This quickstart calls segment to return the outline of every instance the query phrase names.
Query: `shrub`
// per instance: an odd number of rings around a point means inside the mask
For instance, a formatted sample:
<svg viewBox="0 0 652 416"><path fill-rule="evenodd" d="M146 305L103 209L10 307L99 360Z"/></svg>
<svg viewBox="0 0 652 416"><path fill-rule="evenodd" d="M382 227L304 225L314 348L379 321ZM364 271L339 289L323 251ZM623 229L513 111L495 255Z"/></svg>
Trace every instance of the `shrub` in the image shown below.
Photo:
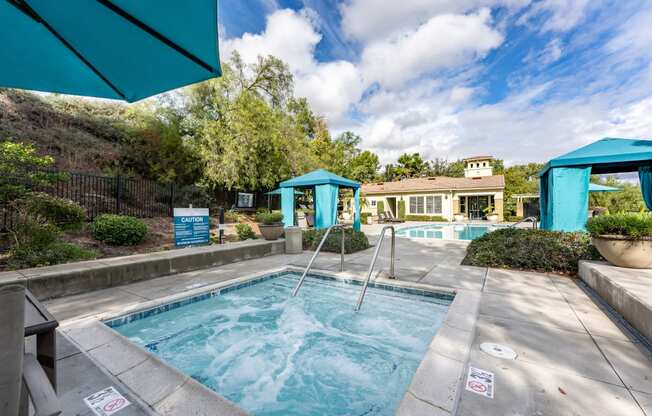
<svg viewBox="0 0 652 416"><path fill-rule="evenodd" d="M234 223L238 222L238 213L232 210L226 210L224 214L224 219L226 223Z"/></svg>
<svg viewBox="0 0 652 416"><path fill-rule="evenodd" d="M398 218L401 219L405 219L406 215L406 204L404 200L399 200L398 203Z"/></svg>
<svg viewBox="0 0 652 416"><path fill-rule="evenodd" d="M70 200L56 197L43 193L33 193L16 202L16 205L28 215L44 220L63 229L76 229L81 228L86 219L86 210L78 204Z"/></svg>
<svg viewBox="0 0 652 416"><path fill-rule="evenodd" d="M246 224L236 224L235 226L236 230L239 240L243 241L249 239L255 239L257 238L253 230L250 225Z"/></svg>
<svg viewBox="0 0 652 416"><path fill-rule="evenodd" d="M472 241L467 248L467 252L462 264L467 265L486 267L511 268L545 272L576 273L578 268L578 262L583 259L592 260L601 258L591 243L587 233L573 233L513 228L505 228L488 233L481 237Z"/></svg>
<svg viewBox="0 0 652 416"><path fill-rule="evenodd" d="M344 244L345 248L345 253L349 254L366 249L370 247L367 237L363 232L347 228L344 235L345 240ZM327 229L314 230L316 229L310 229L303 232L303 248L307 250L316 250ZM332 230L324 244L322 251L339 253L341 250L342 228Z"/></svg>
<svg viewBox="0 0 652 416"><path fill-rule="evenodd" d="M95 218L91 226L91 231L94 238L107 244L112 245L136 245L142 242L146 235L148 230L147 225L142 221L133 217L109 214L105 214Z"/></svg>
<svg viewBox="0 0 652 416"><path fill-rule="evenodd" d="M377 201L377 210L378 214L383 213L385 212L384 207L384 202L382 200L378 200L380 201Z"/></svg>
<svg viewBox="0 0 652 416"><path fill-rule="evenodd" d="M35 249L43 248L57 241L61 231L54 225L49 223L41 223L30 217L19 217L18 222L11 230L14 238L15 247L22 246L29 246Z"/></svg>
<svg viewBox="0 0 652 416"><path fill-rule="evenodd" d="M616 235L629 237L634 239L644 237L652 237L652 214L644 213L619 213L621 214L601 215L588 219L586 226L588 231L592 236L609 235Z"/></svg>
<svg viewBox="0 0 652 416"><path fill-rule="evenodd" d="M517 222L523 219L523 217L521 216L506 214L504 217L505 221L510 222Z"/></svg>
<svg viewBox="0 0 652 416"><path fill-rule="evenodd" d="M41 267L64 263L94 259L98 256L96 251L83 248L71 243L60 241L56 241L43 247L38 247L30 245L22 245L12 248L8 262L8 266L13 269L19 269L33 267Z"/></svg>
<svg viewBox="0 0 652 416"><path fill-rule="evenodd" d="M256 213L257 215L260 214L268 213L271 211L267 208L261 207L256 209Z"/></svg>
<svg viewBox="0 0 652 416"><path fill-rule="evenodd" d="M360 215L361 223L364 224L368 224L368 219L371 215L371 213L367 212L362 212Z"/></svg>
<svg viewBox="0 0 652 416"><path fill-rule="evenodd" d="M256 217L258 222L265 225L269 225L281 223L283 219L283 215L278 212L262 212L258 213Z"/></svg>
<svg viewBox="0 0 652 416"><path fill-rule="evenodd" d="M404 219L408 221L420 221L441 222L446 222L449 221L445 218L441 216L437 216L417 215L407 215Z"/></svg>

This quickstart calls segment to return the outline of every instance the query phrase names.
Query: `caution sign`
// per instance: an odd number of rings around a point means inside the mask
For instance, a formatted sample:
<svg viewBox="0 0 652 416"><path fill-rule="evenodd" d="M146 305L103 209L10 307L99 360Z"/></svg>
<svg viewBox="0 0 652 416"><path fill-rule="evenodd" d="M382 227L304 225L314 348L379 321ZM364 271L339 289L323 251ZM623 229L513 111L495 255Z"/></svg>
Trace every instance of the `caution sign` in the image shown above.
<svg viewBox="0 0 652 416"><path fill-rule="evenodd" d="M110 416L130 405L130 402L125 399L114 387L108 387L83 399L86 404L93 412L97 416Z"/></svg>
<svg viewBox="0 0 652 416"><path fill-rule="evenodd" d="M493 399L494 395L494 374L474 367L469 367L468 377L466 383L466 390L470 391L483 396Z"/></svg>

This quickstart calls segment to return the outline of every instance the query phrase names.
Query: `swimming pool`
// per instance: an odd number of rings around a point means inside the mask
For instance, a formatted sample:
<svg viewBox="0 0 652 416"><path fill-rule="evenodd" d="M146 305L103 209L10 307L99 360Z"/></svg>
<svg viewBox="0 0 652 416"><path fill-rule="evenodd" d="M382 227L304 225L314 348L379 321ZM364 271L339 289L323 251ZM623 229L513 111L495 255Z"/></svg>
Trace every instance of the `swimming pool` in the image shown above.
<svg viewBox="0 0 652 416"><path fill-rule="evenodd" d="M405 227L396 231L397 236L422 239L457 240L473 240L495 229L504 228L504 226L494 224L490 225L458 224L433 224L429 224Z"/></svg>
<svg viewBox="0 0 652 416"><path fill-rule="evenodd" d="M115 330L248 411L260 416L295 415L393 415L430 343L440 326L453 299L453 295L371 284L360 313L353 312L360 285L320 276L308 276L297 298L289 295L299 279L297 273L283 272L184 301L106 322Z"/></svg>

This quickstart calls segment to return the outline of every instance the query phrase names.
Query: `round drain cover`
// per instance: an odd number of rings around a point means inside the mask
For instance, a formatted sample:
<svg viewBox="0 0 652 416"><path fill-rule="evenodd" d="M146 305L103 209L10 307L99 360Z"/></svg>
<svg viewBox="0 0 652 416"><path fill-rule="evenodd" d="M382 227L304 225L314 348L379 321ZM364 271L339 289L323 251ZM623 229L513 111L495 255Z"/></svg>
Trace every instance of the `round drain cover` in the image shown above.
<svg viewBox="0 0 652 416"><path fill-rule="evenodd" d="M516 359L517 355L515 351L508 347L500 344L489 342L485 342L480 345L480 349L484 352L492 356L503 359L508 359L512 360Z"/></svg>

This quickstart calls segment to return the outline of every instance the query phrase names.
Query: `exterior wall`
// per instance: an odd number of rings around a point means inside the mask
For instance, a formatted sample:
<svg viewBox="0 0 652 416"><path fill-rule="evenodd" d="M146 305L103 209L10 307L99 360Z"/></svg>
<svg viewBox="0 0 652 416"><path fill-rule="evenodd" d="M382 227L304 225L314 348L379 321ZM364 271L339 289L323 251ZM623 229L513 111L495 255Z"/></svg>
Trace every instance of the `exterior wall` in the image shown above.
<svg viewBox="0 0 652 416"><path fill-rule="evenodd" d="M406 207L406 215L440 216L444 217L448 220L452 220L453 210L453 201L450 192L434 192L430 193L415 193L403 194L402 196L405 201ZM425 203L426 205L425 196L436 196L441 198L441 212L429 213L425 211ZM411 211L410 202L409 203L410 197L424 197L424 211L423 213L413 212Z"/></svg>
<svg viewBox="0 0 652 416"><path fill-rule="evenodd" d="M493 175L492 160L490 159L485 159L483 160L474 160L467 163L465 169L465 177L469 178L476 177L491 176Z"/></svg>

